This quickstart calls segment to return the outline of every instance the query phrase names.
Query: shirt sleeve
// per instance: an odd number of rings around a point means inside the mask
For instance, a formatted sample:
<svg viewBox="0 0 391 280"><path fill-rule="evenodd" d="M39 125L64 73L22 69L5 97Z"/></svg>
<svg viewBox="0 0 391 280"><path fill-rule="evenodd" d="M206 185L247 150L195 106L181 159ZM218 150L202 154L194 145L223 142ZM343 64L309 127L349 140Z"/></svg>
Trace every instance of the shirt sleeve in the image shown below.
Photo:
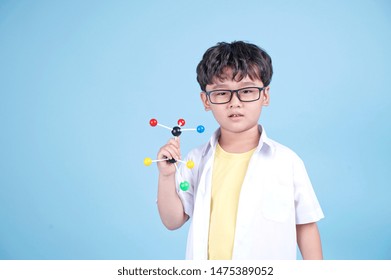
<svg viewBox="0 0 391 280"><path fill-rule="evenodd" d="M191 169L187 168L185 163L181 163L181 164L177 170L176 175L176 188L178 195L181 200L183 205L184 211L191 218L193 214L194 204L194 196L196 184L197 184L195 176L197 167ZM180 185L185 181L190 185L188 190L184 191L180 189ZM191 159L190 154L185 160L185 162Z"/></svg>
<svg viewBox="0 0 391 280"><path fill-rule="evenodd" d="M314 191L303 162L300 158L296 156L294 160L293 169L294 191L295 200L296 218L296 224L305 224L319 221L320 219L324 218L324 215Z"/></svg>

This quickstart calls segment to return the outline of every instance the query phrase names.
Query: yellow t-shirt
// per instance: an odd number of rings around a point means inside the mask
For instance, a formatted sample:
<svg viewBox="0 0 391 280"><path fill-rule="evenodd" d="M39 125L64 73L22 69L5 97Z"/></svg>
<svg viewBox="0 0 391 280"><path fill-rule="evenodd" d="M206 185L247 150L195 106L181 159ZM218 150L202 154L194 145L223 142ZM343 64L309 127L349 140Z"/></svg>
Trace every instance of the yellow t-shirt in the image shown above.
<svg viewBox="0 0 391 280"><path fill-rule="evenodd" d="M218 144L216 148L213 169L212 183L211 206L208 248L208 259L212 260L216 260L232 259L232 254L235 232L237 212L238 204L241 188L247 169L251 157L255 149L249 151L244 153L227 153Z"/></svg>

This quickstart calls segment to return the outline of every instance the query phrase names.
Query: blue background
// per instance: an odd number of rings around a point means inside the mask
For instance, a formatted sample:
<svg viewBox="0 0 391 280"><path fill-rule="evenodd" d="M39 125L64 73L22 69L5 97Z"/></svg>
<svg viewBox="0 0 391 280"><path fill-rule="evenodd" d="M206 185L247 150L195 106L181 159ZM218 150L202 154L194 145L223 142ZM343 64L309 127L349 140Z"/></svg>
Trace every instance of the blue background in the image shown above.
<svg viewBox="0 0 391 280"><path fill-rule="evenodd" d="M144 157L155 157L158 150L172 135L166 129L149 127L149 118L157 118L162 124L173 126L179 118L184 118L190 128L202 124L207 128L205 133L186 132L181 136L183 154L206 141L217 127L212 115L204 111L199 98L200 89L196 81L195 68L205 50L220 41L246 40L264 47L273 58L275 74L271 84L271 105L262 112L261 121L269 136L295 150L304 161L326 216L319 224L325 259L391 259L391 187L389 176L391 163L390 90L391 56L391 3L385 0L361 1L126 1L2 1L0 8L0 259L183 259L184 255L188 225L174 232L166 230L160 221L155 203L157 187L157 168L143 166Z"/></svg>

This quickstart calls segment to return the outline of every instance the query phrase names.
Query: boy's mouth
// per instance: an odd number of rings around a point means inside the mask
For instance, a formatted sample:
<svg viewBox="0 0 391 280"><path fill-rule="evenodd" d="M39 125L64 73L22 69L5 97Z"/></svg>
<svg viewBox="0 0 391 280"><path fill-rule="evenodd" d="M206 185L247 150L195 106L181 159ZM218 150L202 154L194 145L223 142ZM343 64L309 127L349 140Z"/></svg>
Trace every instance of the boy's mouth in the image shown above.
<svg viewBox="0 0 391 280"><path fill-rule="evenodd" d="M230 118L243 117L243 115L238 113L234 113L236 114L230 114L229 117Z"/></svg>

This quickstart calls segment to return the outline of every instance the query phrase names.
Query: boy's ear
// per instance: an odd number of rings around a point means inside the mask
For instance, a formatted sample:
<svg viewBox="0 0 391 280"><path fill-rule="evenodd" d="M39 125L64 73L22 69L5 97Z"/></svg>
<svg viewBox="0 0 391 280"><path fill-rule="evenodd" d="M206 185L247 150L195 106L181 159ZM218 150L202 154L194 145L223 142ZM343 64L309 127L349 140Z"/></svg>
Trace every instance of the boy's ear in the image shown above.
<svg viewBox="0 0 391 280"><path fill-rule="evenodd" d="M205 111L209 111L210 109L210 105L209 101L205 92L201 92L200 95L201 100L205 109Z"/></svg>
<svg viewBox="0 0 391 280"><path fill-rule="evenodd" d="M268 106L270 102L270 95L269 93L270 87L268 86L264 89L262 99L263 97L263 104L261 105L265 106Z"/></svg>

